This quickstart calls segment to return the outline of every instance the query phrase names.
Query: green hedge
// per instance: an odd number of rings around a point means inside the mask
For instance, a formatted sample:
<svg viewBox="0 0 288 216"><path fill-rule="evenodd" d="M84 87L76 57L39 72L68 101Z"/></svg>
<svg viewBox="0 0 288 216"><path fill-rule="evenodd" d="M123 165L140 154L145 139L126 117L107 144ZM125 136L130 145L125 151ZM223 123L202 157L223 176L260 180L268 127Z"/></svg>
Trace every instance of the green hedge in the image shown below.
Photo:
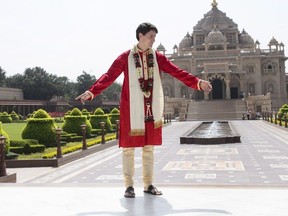
<svg viewBox="0 0 288 216"><path fill-rule="evenodd" d="M83 109L82 111L82 115L87 116L88 121L90 118L90 114L87 109Z"/></svg>
<svg viewBox="0 0 288 216"><path fill-rule="evenodd" d="M18 121L20 119L16 112L14 111L12 111L10 115L13 121Z"/></svg>
<svg viewBox="0 0 288 216"><path fill-rule="evenodd" d="M28 154L44 152L46 147L44 146L46 145L37 144L39 145L30 145L27 143L26 142L25 146L21 147L10 147L10 151L14 153L21 154Z"/></svg>
<svg viewBox="0 0 288 216"><path fill-rule="evenodd" d="M72 133L74 133L78 135L78 136L82 136L82 130L81 125L85 124L87 126L86 129L86 136L88 137L90 136L92 127L89 121L88 121L86 116L67 116L66 115L65 120L62 126L63 131L64 131L69 134Z"/></svg>
<svg viewBox="0 0 288 216"><path fill-rule="evenodd" d="M99 136L97 135L102 135L102 129L92 129L91 132L91 134L95 135ZM107 134L107 132L105 128L104 130L104 134Z"/></svg>
<svg viewBox="0 0 288 216"><path fill-rule="evenodd" d="M38 140L39 143L43 144L47 147L51 147L56 146L56 136L55 129L57 128L53 118L51 118L45 110L39 109L27 120L27 123L23 130L21 134L22 135L22 139L34 139Z"/></svg>
<svg viewBox="0 0 288 216"><path fill-rule="evenodd" d="M12 119L10 115L6 112L3 112L1 116L0 114L0 121L3 123L12 123Z"/></svg>
<svg viewBox="0 0 288 216"><path fill-rule="evenodd" d="M78 108L74 108L70 113L70 115L66 115L65 118L65 120L62 126L63 131L64 131L69 134L70 133L75 133L79 136L82 136L82 130L81 125L85 124L86 126L86 137L88 137L90 136L92 127L86 116L82 115L82 113Z"/></svg>
<svg viewBox="0 0 288 216"><path fill-rule="evenodd" d="M1 135L4 136L6 138L5 143L5 153L7 154L9 152L10 146L10 139L8 134L4 131L2 127L2 123L0 121L0 137Z"/></svg>
<svg viewBox="0 0 288 216"><path fill-rule="evenodd" d="M39 143L43 144L47 147L57 146L56 145L56 134L55 132L56 126L54 123L53 119L37 119L31 118L27 120L27 123L22 132L22 139L34 139L38 140Z"/></svg>
<svg viewBox="0 0 288 216"><path fill-rule="evenodd" d="M288 118L288 104L284 104L279 110L278 115L278 119L284 120L285 118L285 114Z"/></svg>
<svg viewBox="0 0 288 216"><path fill-rule="evenodd" d="M93 129L101 129L101 125L100 122L104 122L105 124L105 128L108 133L112 131L112 125L110 120L108 114L103 114L105 115L91 115L90 118L90 122L92 126Z"/></svg>
<svg viewBox="0 0 288 216"><path fill-rule="evenodd" d="M119 120L120 118L120 114L109 114L109 117L112 124L116 125L116 120Z"/></svg>
<svg viewBox="0 0 288 216"><path fill-rule="evenodd" d="M28 143L30 145L37 145L39 144L38 140L32 139L26 139L22 140L11 140L10 142L10 146L13 147L23 147Z"/></svg>

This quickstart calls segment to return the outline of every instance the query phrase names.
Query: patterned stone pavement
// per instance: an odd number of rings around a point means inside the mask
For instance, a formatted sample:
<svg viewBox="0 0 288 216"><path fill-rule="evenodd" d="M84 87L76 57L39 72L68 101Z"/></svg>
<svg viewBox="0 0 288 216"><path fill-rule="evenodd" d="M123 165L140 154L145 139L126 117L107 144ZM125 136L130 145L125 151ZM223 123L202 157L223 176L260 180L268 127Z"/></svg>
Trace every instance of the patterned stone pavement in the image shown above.
<svg viewBox="0 0 288 216"><path fill-rule="evenodd" d="M260 120L248 121L239 120L230 122L241 136L241 143L209 145L185 144L180 144L179 138L197 126L200 123L195 121L187 122L174 122L170 125L165 126L163 130L163 145L155 148L155 177L154 181L156 185L180 185L203 186L255 186L288 187L288 129ZM64 166L54 169L49 169L38 176L18 180L19 183L85 183L123 185L121 158L121 150L117 147L113 147L106 150ZM142 170L141 159L141 149L137 149L135 160L135 183L140 185L142 184L141 175Z"/></svg>
<svg viewBox="0 0 288 216"><path fill-rule="evenodd" d="M48 216L52 215L61 216L141 216L224 216L228 215L239 216L286 216L288 211L287 201L288 197L288 129L262 121L244 121L231 121L231 123L241 136L241 143L210 145L180 144L180 137L187 133L199 124L199 122L175 122L163 128L163 146L155 148L155 178L154 182L165 195L159 197L143 194L141 175L141 150L136 151L135 199L126 199L122 196L124 191L121 164L121 149L115 146L105 150L57 168L31 168L7 169L9 173L17 173L17 184L0 184L0 206L1 216Z"/></svg>

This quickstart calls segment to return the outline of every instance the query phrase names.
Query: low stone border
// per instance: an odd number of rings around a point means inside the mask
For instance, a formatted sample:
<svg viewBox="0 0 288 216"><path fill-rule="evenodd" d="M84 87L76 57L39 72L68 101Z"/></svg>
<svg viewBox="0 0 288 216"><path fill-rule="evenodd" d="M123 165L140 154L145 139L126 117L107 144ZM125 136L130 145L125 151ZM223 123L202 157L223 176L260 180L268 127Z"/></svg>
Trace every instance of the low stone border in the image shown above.
<svg viewBox="0 0 288 216"><path fill-rule="evenodd" d="M8 174L7 176L0 177L0 183L16 183L16 173L12 174Z"/></svg>

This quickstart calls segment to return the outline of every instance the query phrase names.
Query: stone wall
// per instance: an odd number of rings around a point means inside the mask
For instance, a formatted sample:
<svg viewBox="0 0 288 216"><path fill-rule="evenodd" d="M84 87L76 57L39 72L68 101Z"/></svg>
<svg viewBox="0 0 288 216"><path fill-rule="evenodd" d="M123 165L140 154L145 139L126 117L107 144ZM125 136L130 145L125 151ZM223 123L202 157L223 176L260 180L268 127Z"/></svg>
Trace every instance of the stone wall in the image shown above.
<svg viewBox="0 0 288 216"><path fill-rule="evenodd" d="M22 89L12 88L8 88L0 87L0 100L23 100L23 93Z"/></svg>
<svg viewBox="0 0 288 216"><path fill-rule="evenodd" d="M179 116L179 121L185 121L186 119L187 111L187 107L188 103L186 99L184 98L173 98L165 97L164 110L164 114L171 114L171 118L178 118Z"/></svg>
<svg viewBox="0 0 288 216"><path fill-rule="evenodd" d="M251 96L251 95L246 98L248 112L249 111L253 113L258 112L270 111L272 107L271 108L272 104L271 95L269 94L265 95L259 95ZM261 110L257 110L257 107L261 107Z"/></svg>

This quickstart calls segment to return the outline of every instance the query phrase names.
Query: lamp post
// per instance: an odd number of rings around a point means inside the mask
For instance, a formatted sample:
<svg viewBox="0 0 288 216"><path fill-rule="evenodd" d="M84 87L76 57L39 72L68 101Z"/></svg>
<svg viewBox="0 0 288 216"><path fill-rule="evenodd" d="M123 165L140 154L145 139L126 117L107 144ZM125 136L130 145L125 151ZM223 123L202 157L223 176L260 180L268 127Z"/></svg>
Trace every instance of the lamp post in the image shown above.
<svg viewBox="0 0 288 216"><path fill-rule="evenodd" d="M0 157L1 161L0 168L0 177L5 176L7 176L6 168L5 157L5 146L6 136L5 138L2 134L0 137Z"/></svg>
<svg viewBox="0 0 288 216"><path fill-rule="evenodd" d="M82 150L87 150L86 135L86 131L87 125L83 123L83 124L79 126L81 126L83 139L82 144Z"/></svg>
<svg viewBox="0 0 288 216"><path fill-rule="evenodd" d="M105 144L105 136L104 132L105 134L104 130L105 122L100 122L101 127L102 137L101 143L104 144Z"/></svg>
<svg viewBox="0 0 288 216"><path fill-rule="evenodd" d="M119 139L119 120L114 121L116 122L116 139Z"/></svg>
<svg viewBox="0 0 288 216"><path fill-rule="evenodd" d="M57 154L56 158L62 158L61 143L60 137L62 132L62 129L58 127L59 128L55 129L57 137Z"/></svg>

